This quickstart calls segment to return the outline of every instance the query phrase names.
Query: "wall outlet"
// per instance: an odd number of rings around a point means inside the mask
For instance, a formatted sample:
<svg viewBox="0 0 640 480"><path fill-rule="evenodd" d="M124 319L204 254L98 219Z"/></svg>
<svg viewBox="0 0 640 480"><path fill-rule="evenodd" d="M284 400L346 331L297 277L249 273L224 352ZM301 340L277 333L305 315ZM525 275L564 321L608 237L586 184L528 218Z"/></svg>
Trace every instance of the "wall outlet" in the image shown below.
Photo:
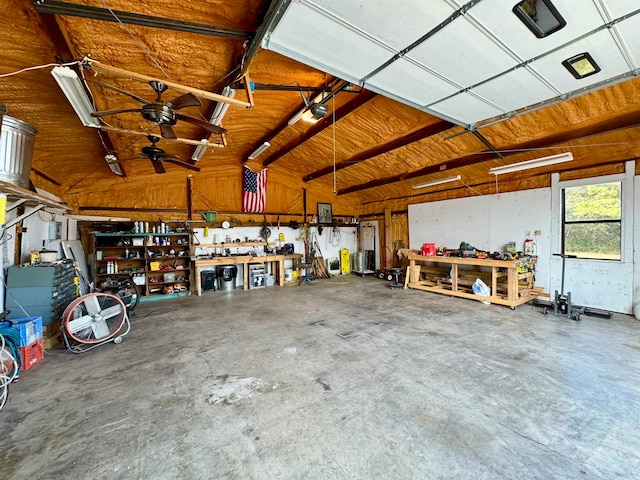
<svg viewBox="0 0 640 480"><path fill-rule="evenodd" d="M540 236L542 233L542 231L540 230L535 230L534 232L535 236Z"/></svg>

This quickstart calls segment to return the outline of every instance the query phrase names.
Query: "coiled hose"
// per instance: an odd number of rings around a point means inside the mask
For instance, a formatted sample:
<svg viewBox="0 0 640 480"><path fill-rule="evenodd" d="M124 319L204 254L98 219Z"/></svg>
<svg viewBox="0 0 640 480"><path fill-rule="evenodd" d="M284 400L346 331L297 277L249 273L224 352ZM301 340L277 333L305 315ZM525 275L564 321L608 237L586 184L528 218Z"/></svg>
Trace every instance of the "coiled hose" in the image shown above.
<svg viewBox="0 0 640 480"><path fill-rule="evenodd" d="M10 327L0 327L0 411L7 402L9 384L17 378L22 367L22 357L19 349L20 343L20 335L18 330Z"/></svg>

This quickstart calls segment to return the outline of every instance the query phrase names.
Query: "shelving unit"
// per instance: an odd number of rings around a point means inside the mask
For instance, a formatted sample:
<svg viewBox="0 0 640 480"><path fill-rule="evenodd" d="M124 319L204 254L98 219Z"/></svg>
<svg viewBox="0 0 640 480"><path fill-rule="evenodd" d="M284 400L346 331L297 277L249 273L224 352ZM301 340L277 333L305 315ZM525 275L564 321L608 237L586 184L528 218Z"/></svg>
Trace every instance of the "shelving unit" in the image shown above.
<svg viewBox="0 0 640 480"><path fill-rule="evenodd" d="M176 286L179 292L190 292L191 276L190 260L192 247L189 233L184 232L150 233L109 233L93 232L93 252L90 259L94 279L98 287L107 279L131 279L137 284L141 296L162 295L166 286Z"/></svg>

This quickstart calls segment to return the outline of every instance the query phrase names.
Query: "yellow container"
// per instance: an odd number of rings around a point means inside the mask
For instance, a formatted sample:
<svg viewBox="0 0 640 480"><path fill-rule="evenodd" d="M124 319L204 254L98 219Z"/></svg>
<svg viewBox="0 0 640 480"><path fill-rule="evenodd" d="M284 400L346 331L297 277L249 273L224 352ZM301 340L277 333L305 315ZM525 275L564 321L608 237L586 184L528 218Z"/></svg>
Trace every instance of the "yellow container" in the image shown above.
<svg viewBox="0 0 640 480"><path fill-rule="evenodd" d="M160 269L160 262L150 262L149 265L151 271L159 271Z"/></svg>
<svg viewBox="0 0 640 480"><path fill-rule="evenodd" d="M350 274L350 258L349 249L344 248L340 250L340 266L341 274Z"/></svg>

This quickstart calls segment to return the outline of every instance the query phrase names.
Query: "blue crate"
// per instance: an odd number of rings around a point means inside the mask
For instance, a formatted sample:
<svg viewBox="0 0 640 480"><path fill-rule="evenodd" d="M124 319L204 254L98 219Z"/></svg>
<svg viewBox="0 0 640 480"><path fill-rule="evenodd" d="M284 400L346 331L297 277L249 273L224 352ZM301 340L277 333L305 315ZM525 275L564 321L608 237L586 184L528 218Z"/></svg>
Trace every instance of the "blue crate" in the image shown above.
<svg viewBox="0 0 640 480"><path fill-rule="evenodd" d="M10 326L15 329L19 330L20 336L20 347L25 347L30 345L43 337L42 316L32 317L17 319L11 319L10 321L2 322L0 326Z"/></svg>

